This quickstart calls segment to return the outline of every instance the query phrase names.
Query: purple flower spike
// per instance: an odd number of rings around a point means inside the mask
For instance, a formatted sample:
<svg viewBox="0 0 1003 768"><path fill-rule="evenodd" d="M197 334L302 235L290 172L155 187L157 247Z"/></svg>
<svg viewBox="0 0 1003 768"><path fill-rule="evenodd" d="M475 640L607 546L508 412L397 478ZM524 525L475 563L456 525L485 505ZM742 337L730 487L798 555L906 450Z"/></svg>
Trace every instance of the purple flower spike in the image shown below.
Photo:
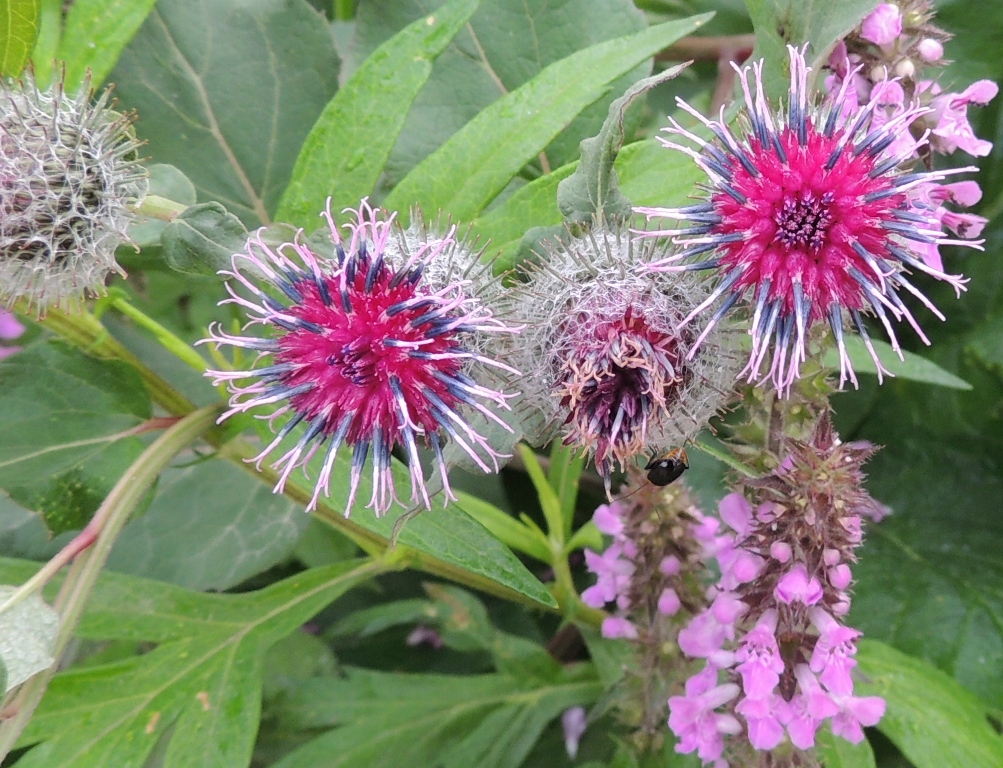
<svg viewBox="0 0 1003 768"><path fill-rule="evenodd" d="M209 341L252 351L258 355L251 370L209 371L216 384L225 381L231 393L230 408L222 418L256 409L279 406L267 416L270 422L288 416L274 440L254 459L258 466L301 424L303 429L294 445L271 465L281 471L275 492L280 492L294 468L306 465L322 447L324 455L308 510L314 508L322 491L327 495L339 449L352 451L346 516L352 507L367 459L372 456L372 494L369 504L379 516L397 501L391 469L391 451L399 445L409 462L412 501L431 506L418 454L419 441L433 450L447 499L451 498L442 446L449 439L465 450L485 472L498 469L498 455L462 414L466 407L504 426L494 410L507 407L508 395L480 384L472 375L481 364L516 372L476 351L480 334L513 332L474 296L473 283L447 265L462 263L452 236L422 242L411 252L391 239L394 214L384 219L363 200L344 242L329 212L325 212L336 258L320 258L300 238L273 249L259 232L250 238L245 252L234 255L227 285L233 303L249 313L249 324L264 324L274 332L269 338L234 335L212 326Z"/></svg>
<svg viewBox="0 0 1003 768"><path fill-rule="evenodd" d="M637 208L637 213L689 222L687 227L637 233L641 237L670 236L683 250L647 266L655 272L714 270L719 278L715 290L683 321L683 326L706 311L713 312L690 355L698 350L700 339L735 306L746 307L751 317L752 350L743 374L753 382L765 374L783 395L800 375L811 330L817 323L830 326L840 356L841 383L857 381L844 343L844 322L848 320L862 337L880 371L885 373L869 340L861 313L872 313L881 322L895 350L900 353L892 322L906 320L924 341L928 341L899 293L906 290L932 310L932 305L907 276L908 271L922 272L951 284L960 295L966 281L926 262L920 253L930 245L957 244L979 248L980 241L951 240L935 210L912 202L910 191L971 169L904 172L900 163L910 160L917 142L909 134L910 124L932 110L911 104L888 119L879 88L857 113L841 108L854 73L842 80L841 92L817 109L808 102L808 71L803 52L789 46L792 75L787 110L777 113L767 103L762 84L763 63L739 70L746 106L747 132L735 134L722 119L708 120L683 101L677 102L714 134L716 140L706 141L673 121L666 132L683 138L696 148L661 138L664 146L688 153L708 176L709 195L703 202L678 208ZM976 102L988 94L978 93L969 99Z"/></svg>

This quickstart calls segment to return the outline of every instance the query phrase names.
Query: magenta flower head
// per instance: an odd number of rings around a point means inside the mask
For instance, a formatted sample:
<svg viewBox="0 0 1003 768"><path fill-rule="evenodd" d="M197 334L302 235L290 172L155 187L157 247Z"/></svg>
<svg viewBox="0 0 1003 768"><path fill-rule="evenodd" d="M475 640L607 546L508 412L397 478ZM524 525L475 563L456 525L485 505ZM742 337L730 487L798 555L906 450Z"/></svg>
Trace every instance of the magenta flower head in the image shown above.
<svg viewBox="0 0 1003 768"><path fill-rule="evenodd" d="M20 299L41 311L50 306L66 306L87 294L102 293L109 274L122 272L114 257L118 246L128 241L127 229L148 189L147 173L139 161L139 143L131 128L133 117L112 111L107 89L92 104L89 80L84 82L75 95L66 92L59 80L48 90L39 90L28 72L18 81L0 81L0 296L8 304Z"/></svg>
<svg viewBox="0 0 1003 768"><path fill-rule="evenodd" d="M476 297L477 279L466 279L457 269L465 258L450 232L444 237L419 242L409 251L405 237L392 238L395 214L385 218L363 201L343 240L329 211L325 213L334 247L334 258L321 257L299 238L273 249L259 232L250 238L245 252L234 255L227 285L231 302L249 313L249 325L262 324L272 332L268 337L229 334L217 326L210 327L209 341L257 352L254 365L247 370L209 372L216 383L227 382L231 408L222 418L246 411L279 407L264 416L272 423L286 418L273 441L255 459L258 465L298 428L292 447L272 464L281 472L275 492L281 491L293 469L306 464L323 449L310 509L316 505L322 490L327 496L337 454L343 447L351 452L347 515L352 507L367 460L372 457L372 494L369 504L379 516L396 501L390 454L399 445L409 463L412 501L431 506L418 451L420 443L432 450L447 498L451 498L442 446L451 439L485 471L497 470L498 453L469 424L464 412L477 412L505 426L495 410L507 407L508 395L477 383L481 365L516 372L477 351L480 335L514 332ZM429 281L425 271L438 273L438 281ZM453 275L438 262L454 264Z"/></svg>
<svg viewBox="0 0 1003 768"><path fill-rule="evenodd" d="M842 108L842 94L813 109L807 92L808 72L803 51L790 47L791 84L787 110L774 112L763 93L761 62L753 66L754 95L748 68L738 69L744 93L746 129L736 134L722 119L708 120L682 101L678 102L716 137L708 142L674 122L665 130L697 145L698 150L663 138L663 145L690 154L708 177L706 200L681 208L638 208L638 213L690 222L688 227L640 233L644 236L670 235L684 249L649 265L650 270L664 272L711 270L717 277L716 289L684 319L683 326L715 305L704 334L737 305L751 314L752 351L743 374L755 382L766 363L766 376L784 393L799 376L812 328L828 324L840 355L841 380L856 381L844 341L844 323L848 320L861 336L882 371L865 327L863 313L873 314L881 322L897 353L899 349L892 322L905 319L925 342L929 343L899 294L903 289L943 318L906 275L913 270L950 283L960 295L965 281L923 260L928 245L960 244L978 247L980 243L950 239L934 209L914 203L910 192L923 185L936 185L949 174L976 169L904 172L899 166L916 145L909 135L909 124L929 109L910 105L889 119L878 119L880 93L855 114ZM841 87L848 88L854 78L846 77ZM700 338L687 354L697 354Z"/></svg>
<svg viewBox="0 0 1003 768"><path fill-rule="evenodd" d="M598 226L586 235L546 246L541 266L530 271L527 282L513 288L511 316L527 327L509 353L516 368L535 374L525 385L527 422L542 421L539 437L544 441L559 435L563 442L591 455L609 490L610 474L617 463L624 470L635 457L678 445L695 435L727 400L737 371L736 354L731 350L732 334L723 331L705 339L702 354L690 354L697 337L691 329L679 329L680 322L709 294L706 281L691 275L641 273L640 268L666 251L652 243L636 246L627 229Z"/></svg>

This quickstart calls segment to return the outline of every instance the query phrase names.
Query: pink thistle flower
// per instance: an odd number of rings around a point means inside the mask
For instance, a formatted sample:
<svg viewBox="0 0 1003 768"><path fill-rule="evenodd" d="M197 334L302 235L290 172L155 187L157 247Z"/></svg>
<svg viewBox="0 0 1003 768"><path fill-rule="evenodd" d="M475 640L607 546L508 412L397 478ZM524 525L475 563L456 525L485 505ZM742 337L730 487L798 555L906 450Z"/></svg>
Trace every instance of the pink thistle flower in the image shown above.
<svg viewBox="0 0 1003 768"><path fill-rule="evenodd" d="M902 14L899 8L893 4L881 3L863 21L861 27L861 36L865 39L880 46L886 46L893 42L902 32Z"/></svg>
<svg viewBox="0 0 1003 768"><path fill-rule="evenodd" d="M651 455L671 445L681 445L694 436L728 399L734 383L737 356L724 333L706 338L700 355L688 354L697 334L690 329L679 333L678 323L708 295L709 287L704 279L688 280L682 275L641 274L639 267L665 254L665 248L652 243L639 248L626 228L596 225L587 235L545 245L541 253L542 264L529 270L526 281L512 290L510 316L527 327L517 341L501 340L507 347L500 355L522 370L534 372L525 385L526 428L543 443L555 437L590 454L609 491L614 466L625 470L637 456Z"/></svg>
<svg viewBox="0 0 1003 768"><path fill-rule="evenodd" d="M806 567L803 563L798 562L786 573L779 580L774 591L776 599L787 604L799 602L809 606L818 602L823 597L823 589L821 584L815 576L809 577Z"/></svg>
<svg viewBox="0 0 1003 768"><path fill-rule="evenodd" d="M639 214L691 222L688 227L638 233L642 237L671 236L684 250L648 265L654 271L714 270L720 278L714 291L682 321L684 326L713 305L718 305L687 355L695 355L704 337L740 301L751 311L752 351L743 374L755 382L769 357L768 377L783 394L799 376L812 326L829 325L839 351L841 380L856 381L843 336L844 319L849 318L883 372L864 325L861 312L873 313L883 326L895 350L901 354L891 321L905 320L927 341L899 294L901 288L931 305L906 276L909 269L949 282L960 295L965 280L929 266L917 253L916 243L957 244L979 247L981 243L949 239L936 215L909 206L908 192L919 184L940 182L950 174L974 169L904 172L898 168L903 159L889 149L927 109L912 105L876 128L872 121L880 105L874 98L855 114L843 109L843 92L816 109L808 101L808 71L802 51L789 47L792 74L788 110L776 114L765 99L761 63L754 65L754 96L748 68L738 69L745 98L749 133L737 136L721 119L707 119L683 101L677 102L715 134L715 141L706 141L672 120L667 132L685 138L699 149L661 138L664 146L688 153L709 177L709 197L704 202L679 208L637 208ZM846 89L853 78L846 77L840 89Z"/></svg>
<svg viewBox="0 0 1003 768"><path fill-rule="evenodd" d="M773 692L780 680L780 675L784 670L785 666L780 654L775 634L778 616L775 608L764 612L755 626L743 639L735 655L736 660L740 662L735 669L742 677L744 691L747 697L754 699L764 698Z"/></svg>
<svg viewBox="0 0 1003 768"><path fill-rule="evenodd" d="M733 716L715 712L717 708L735 698L741 689L733 683L717 685L717 670L711 666L686 681L686 696L674 696L669 699L670 716L667 722L680 741L675 748L678 753L688 753L696 751L701 760L710 762L719 759L724 749L723 734L733 735L741 732L741 725Z"/></svg>
<svg viewBox="0 0 1003 768"><path fill-rule="evenodd" d="M259 354L250 370L208 371L215 383L226 382L231 393L230 408L220 419L264 407L279 407L267 416L270 423L288 417L275 438L253 461L259 466L301 423L303 428L292 448L272 464L282 470L275 490L280 493L293 469L305 465L326 444L309 509L314 508L322 491L327 495L338 451L344 446L352 449L346 516L351 511L367 459L372 455L372 494L369 504L379 516L396 501L390 453L399 444L408 458L412 501L431 507L418 452L419 440L432 449L447 499L452 498L443 451L444 441L453 440L486 472L492 470L477 453L483 451L497 470L499 455L463 416L465 407L506 427L494 410L507 407L508 395L480 384L473 376L481 365L516 371L481 354L475 346L482 334L514 333L473 295L472 281L458 277L445 284L429 284L423 270L454 254L452 235L424 244L413 253L394 258L387 247L395 214L385 220L363 200L344 242L329 210L324 213L337 258L320 258L301 238L273 249L259 232L248 240L246 251L232 257L227 286L232 302L246 311L252 324L261 324L274 331L270 337L232 335L214 324L206 341L253 351Z"/></svg>

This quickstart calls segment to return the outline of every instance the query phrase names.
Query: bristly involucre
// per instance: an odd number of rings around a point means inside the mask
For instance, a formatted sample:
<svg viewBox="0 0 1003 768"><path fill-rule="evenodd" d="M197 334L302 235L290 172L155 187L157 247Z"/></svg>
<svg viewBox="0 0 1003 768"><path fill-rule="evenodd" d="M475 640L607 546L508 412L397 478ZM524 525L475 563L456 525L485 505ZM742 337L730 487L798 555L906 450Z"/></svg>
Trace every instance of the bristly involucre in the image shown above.
<svg viewBox="0 0 1003 768"><path fill-rule="evenodd" d="M412 243L393 230L395 213L386 218L364 201L346 228L350 238L343 240L329 211L325 213L335 254L331 259L320 256L300 239L272 248L260 232L250 238L245 252L233 256L227 286L232 302L247 312L250 324L264 324L272 332L267 338L231 334L212 326L208 341L254 351L258 358L249 370L208 372L217 383L226 382L231 394L229 411L221 418L261 407L278 408L266 416L271 422L286 418L273 441L255 459L258 465L301 425L293 446L272 464L281 472L275 492L281 491L294 468L305 465L322 448L310 510L316 505L322 492L327 495L339 448L351 450L346 515L352 508L366 461L372 456L372 494L369 504L379 516L397 501L391 467L391 452L399 445L409 464L412 501L431 506L419 455L419 442L432 449L447 499L451 498L442 446L452 439L486 472L498 469L498 454L463 416L472 410L505 426L495 411L507 407L508 395L486 386L477 378L482 365L518 373L478 352L482 335L514 332L476 297L477 284L461 271L440 269L440 262L456 251L452 230L442 238L418 238ZM425 270L434 265L436 279L431 284Z"/></svg>
<svg viewBox="0 0 1003 768"><path fill-rule="evenodd" d="M540 267L529 270L528 280L511 291L509 317L526 328L518 340L498 356L530 374L524 381L523 419L529 432L544 440L559 436L565 443L590 455L608 487L615 464L624 470L636 457L680 445L694 436L729 398L738 366L726 331L718 329L704 336L701 354L690 354L698 341L692 329L679 329L680 322L709 295L706 280L692 274L642 274L643 266L668 254L652 242L636 245L627 229L602 225L566 243L546 244Z"/></svg>
<svg viewBox="0 0 1003 768"><path fill-rule="evenodd" d="M873 313L882 324L896 352L900 351L891 320L906 320L924 341L928 341L899 294L904 289L942 319L942 315L906 276L911 269L950 283L960 295L965 280L947 273L926 257L931 245L958 244L979 247L979 242L950 239L934 207L915 200L916 189L936 187L947 175L976 169L906 172L900 164L909 162L916 141L910 138L909 125L929 109L913 105L888 120L875 119L882 106L878 94L856 114L840 108L844 98L829 99L824 107L812 108L807 91L808 71L802 51L789 47L792 76L787 110L775 112L764 96L761 61L754 65L753 89L747 68L739 70L745 101L745 128L736 134L721 119L707 119L682 101L677 102L716 136L708 142L674 122L666 131L686 139L698 149L663 139L663 145L689 154L709 177L706 201L681 208L638 208L638 213L690 222L688 227L640 233L644 236L669 236L684 249L649 266L654 271L712 271L718 281L713 293L685 319L686 323L716 305L706 327L713 327L737 304L751 314L752 351L743 374L752 382L760 377L765 363L768 377L783 394L799 376L812 326L821 323L830 326L840 355L841 381L856 381L844 341L844 322L847 318L861 336L881 373L882 367L867 334L862 313Z"/></svg>
<svg viewBox="0 0 1003 768"><path fill-rule="evenodd" d="M40 311L50 306L62 306L86 294L100 293L110 272L123 273L115 260L116 247L127 241L127 228L133 218L133 210L147 192L147 173L138 160L139 143L131 130L132 117L110 110L110 91L104 91L92 105L89 81L84 82L75 96L65 92L61 81L41 92L27 73L21 81L0 84L0 296L8 305L21 297Z"/></svg>

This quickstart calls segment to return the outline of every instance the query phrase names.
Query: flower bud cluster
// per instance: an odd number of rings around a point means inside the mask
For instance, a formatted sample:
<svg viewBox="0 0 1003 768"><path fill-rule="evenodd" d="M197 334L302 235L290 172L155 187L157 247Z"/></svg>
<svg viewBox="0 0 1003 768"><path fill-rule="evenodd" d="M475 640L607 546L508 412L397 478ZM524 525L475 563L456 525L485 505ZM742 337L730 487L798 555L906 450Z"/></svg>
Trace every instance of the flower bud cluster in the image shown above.
<svg viewBox="0 0 1003 768"><path fill-rule="evenodd" d="M867 443L840 443L825 415L808 442L794 443L789 456L773 474L747 483L744 493L732 493L720 502L720 521L708 517L695 529L707 557L716 560L721 576L707 594L709 604L679 634L679 647L687 656L706 660L706 666L686 683L686 694L670 698L669 726L679 739L678 752L697 752L701 759L720 768L729 758L744 766L762 764L756 752L773 750L788 738L794 751L813 748L817 729L827 720L834 734L855 743L863 739L862 726L875 725L885 710L880 697L855 697L851 672L855 666L856 640L862 633L842 623L850 607L851 569L862 535L862 518L878 519L888 512L863 489L861 466L876 449Z"/></svg>
<svg viewBox="0 0 1003 768"><path fill-rule="evenodd" d="M621 491L617 500L596 510L592 519L600 531L613 539L611 545L601 554L586 549L586 565L598 581L582 593L582 601L595 608L609 607L613 613L603 621L601 632L605 638L628 638L635 648L634 680L643 709L632 724L649 737L663 738L667 698L679 673L680 660L676 638L686 619L704 607L704 563L701 544L693 533L703 516L684 483L678 482L664 488L648 483L640 473L633 473L631 480Z"/></svg>

